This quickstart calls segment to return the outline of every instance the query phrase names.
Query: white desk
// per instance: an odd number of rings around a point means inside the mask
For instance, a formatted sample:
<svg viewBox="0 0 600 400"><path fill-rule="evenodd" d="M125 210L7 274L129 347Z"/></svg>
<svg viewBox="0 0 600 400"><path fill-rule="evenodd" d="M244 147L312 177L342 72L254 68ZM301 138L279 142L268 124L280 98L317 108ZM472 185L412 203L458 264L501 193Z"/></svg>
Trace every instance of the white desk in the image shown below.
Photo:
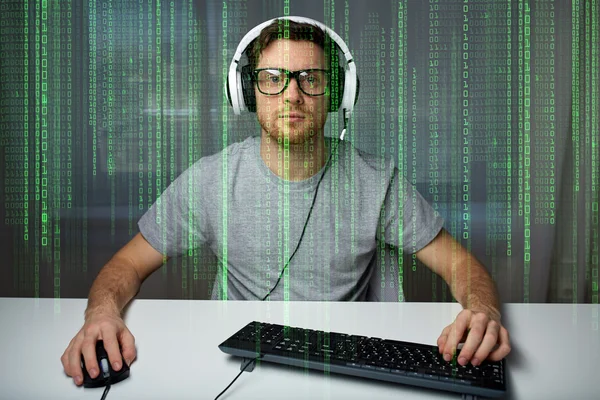
<svg viewBox="0 0 600 400"><path fill-rule="evenodd" d="M430 344L434 345L443 328L454 320L462 307L455 303L363 303L275 302L134 300L125 314L125 322L136 338L137 358L132 365L130 378L111 387L107 400L132 399L214 399L240 371L240 359L222 353L217 346L248 322L254 320ZM511 336L512 351L506 359L510 399L600 399L600 333L597 326L599 305L535 304L506 304L503 310L503 321ZM63 370L60 358L69 342L82 326L86 299L38 299L0 298L0 316L2 323L0 341L0 399L100 399L103 389L86 389L76 386ZM220 399L460 399L460 395L338 375L326 376L321 372L263 363L250 373L244 372Z"/></svg>

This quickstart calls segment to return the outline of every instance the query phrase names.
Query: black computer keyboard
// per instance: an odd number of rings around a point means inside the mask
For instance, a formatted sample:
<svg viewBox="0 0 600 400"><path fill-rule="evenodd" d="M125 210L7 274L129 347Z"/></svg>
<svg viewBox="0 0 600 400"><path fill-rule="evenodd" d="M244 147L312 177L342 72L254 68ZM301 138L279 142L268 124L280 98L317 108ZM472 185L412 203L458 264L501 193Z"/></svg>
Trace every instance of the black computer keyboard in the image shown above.
<svg viewBox="0 0 600 400"><path fill-rule="evenodd" d="M451 361L446 362L436 346L333 332L328 332L252 321L218 346L225 353L241 357L249 361L257 357L264 361L361 377L472 395L497 398L506 395L506 377L504 360L497 362L487 360L476 366L469 364L462 366L456 362L458 354Z"/></svg>

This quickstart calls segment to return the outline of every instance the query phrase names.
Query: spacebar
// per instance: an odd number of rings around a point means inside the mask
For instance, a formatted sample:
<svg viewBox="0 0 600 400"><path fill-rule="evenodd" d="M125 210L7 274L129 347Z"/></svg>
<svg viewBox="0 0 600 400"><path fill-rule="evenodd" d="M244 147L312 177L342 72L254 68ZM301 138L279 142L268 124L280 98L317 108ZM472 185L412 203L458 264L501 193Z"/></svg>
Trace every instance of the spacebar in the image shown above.
<svg viewBox="0 0 600 400"><path fill-rule="evenodd" d="M272 349L264 354L269 355L274 355L303 360L312 361L331 364L346 365L351 360L345 359L341 360L335 357L329 356L327 357L323 355L326 353L321 353L318 355L314 353L309 352L299 353L301 352L282 350L276 349Z"/></svg>

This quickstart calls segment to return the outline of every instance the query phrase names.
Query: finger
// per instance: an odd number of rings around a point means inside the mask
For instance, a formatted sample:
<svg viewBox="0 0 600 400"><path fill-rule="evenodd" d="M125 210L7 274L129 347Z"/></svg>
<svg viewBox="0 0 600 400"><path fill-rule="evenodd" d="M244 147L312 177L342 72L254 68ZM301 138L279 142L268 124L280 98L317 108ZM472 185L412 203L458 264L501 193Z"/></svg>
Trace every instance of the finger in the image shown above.
<svg viewBox="0 0 600 400"><path fill-rule="evenodd" d="M448 333L450 329L451 325L448 325L448 326L444 328L437 341L438 350L441 355L443 352L444 346L447 341Z"/></svg>
<svg viewBox="0 0 600 400"><path fill-rule="evenodd" d="M497 336L498 326L495 321L490 321L488 317L481 313L481 317L478 316L473 318L470 331L466 341L460 353L458 360L459 364L464 366L471 360L476 352L479 354L484 353L487 355L495 343ZM485 358L479 358L478 361Z"/></svg>
<svg viewBox="0 0 600 400"><path fill-rule="evenodd" d="M442 333L438 339L437 341L438 349L439 353L442 354L446 343L448 339L448 334L450 327L447 327ZM468 329L463 335L463 336L460 341L460 343L464 342L466 340Z"/></svg>
<svg viewBox="0 0 600 400"><path fill-rule="evenodd" d="M108 330L104 330L102 335L105 348L108 355L109 361L114 371L118 371L122 368L122 359L117 338L116 331Z"/></svg>
<svg viewBox="0 0 600 400"><path fill-rule="evenodd" d="M73 342L75 338L73 338L65 350L60 359L63 366L64 371L67 376L72 376L71 371L69 360L69 355L71 350L73 346Z"/></svg>
<svg viewBox="0 0 600 400"><path fill-rule="evenodd" d="M99 374L99 367L97 362L97 358L95 348L96 343L97 339L97 335L87 335L82 344L81 351L83 355L85 366L91 378L96 378Z"/></svg>
<svg viewBox="0 0 600 400"><path fill-rule="evenodd" d="M447 341L444 348L444 358L446 361L450 361L454 355L456 351L457 346L465 331L470 322L471 315L468 313L462 312L459 314L450 330Z"/></svg>
<svg viewBox="0 0 600 400"><path fill-rule="evenodd" d="M135 338L127 328L123 328L125 329L121 333L121 352L128 366L130 366L133 361L136 357L137 354L135 346Z"/></svg>
<svg viewBox="0 0 600 400"><path fill-rule="evenodd" d="M448 336L447 334L443 334L438 338L437 342L438 348L439 353L442 355L445 344L447 341Z"/></svg>
<svg viewBox="0 0 600 400"><path fill-rule="evenodd" d="M497 344L500 327L499 323L495 321L489 321L488 328L481 344L479 348L474 355L471 362L474 366L481 364L481 361L486 359L490 353L494 348Z"/></svg>
<svg viewBox="0 0 600 400"><path fill-rule="evenodd" d="M68 373L72 376L74 381L76 385L81 385L83 382L83 376L81 366L81 346L82 338L78 335L74 341L69 351L68 356Z"/></svg>
<svg viewBox="0 0 600 400"><path fill-rule="evenodd" d="M488 357L489 360L494 361L500 361L510 353L511 349L509 335L508 331L503 327L501 327L498 335L499 339L499 346L496 350L492 351Z"/></svg>

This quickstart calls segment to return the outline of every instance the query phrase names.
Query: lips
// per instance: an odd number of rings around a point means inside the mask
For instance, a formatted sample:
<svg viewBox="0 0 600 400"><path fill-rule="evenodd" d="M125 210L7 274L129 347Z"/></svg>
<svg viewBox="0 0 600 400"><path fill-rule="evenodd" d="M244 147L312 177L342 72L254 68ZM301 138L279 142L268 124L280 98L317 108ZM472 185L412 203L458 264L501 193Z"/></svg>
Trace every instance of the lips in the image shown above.
<svg viewBox="0 0 600 400"><path fill-rule="evenodd" d="M305 115L301 113L293 112L285 114L278 115L280 116L278 117L292 122L297 121L301 121L305 119Z"/></svg>

